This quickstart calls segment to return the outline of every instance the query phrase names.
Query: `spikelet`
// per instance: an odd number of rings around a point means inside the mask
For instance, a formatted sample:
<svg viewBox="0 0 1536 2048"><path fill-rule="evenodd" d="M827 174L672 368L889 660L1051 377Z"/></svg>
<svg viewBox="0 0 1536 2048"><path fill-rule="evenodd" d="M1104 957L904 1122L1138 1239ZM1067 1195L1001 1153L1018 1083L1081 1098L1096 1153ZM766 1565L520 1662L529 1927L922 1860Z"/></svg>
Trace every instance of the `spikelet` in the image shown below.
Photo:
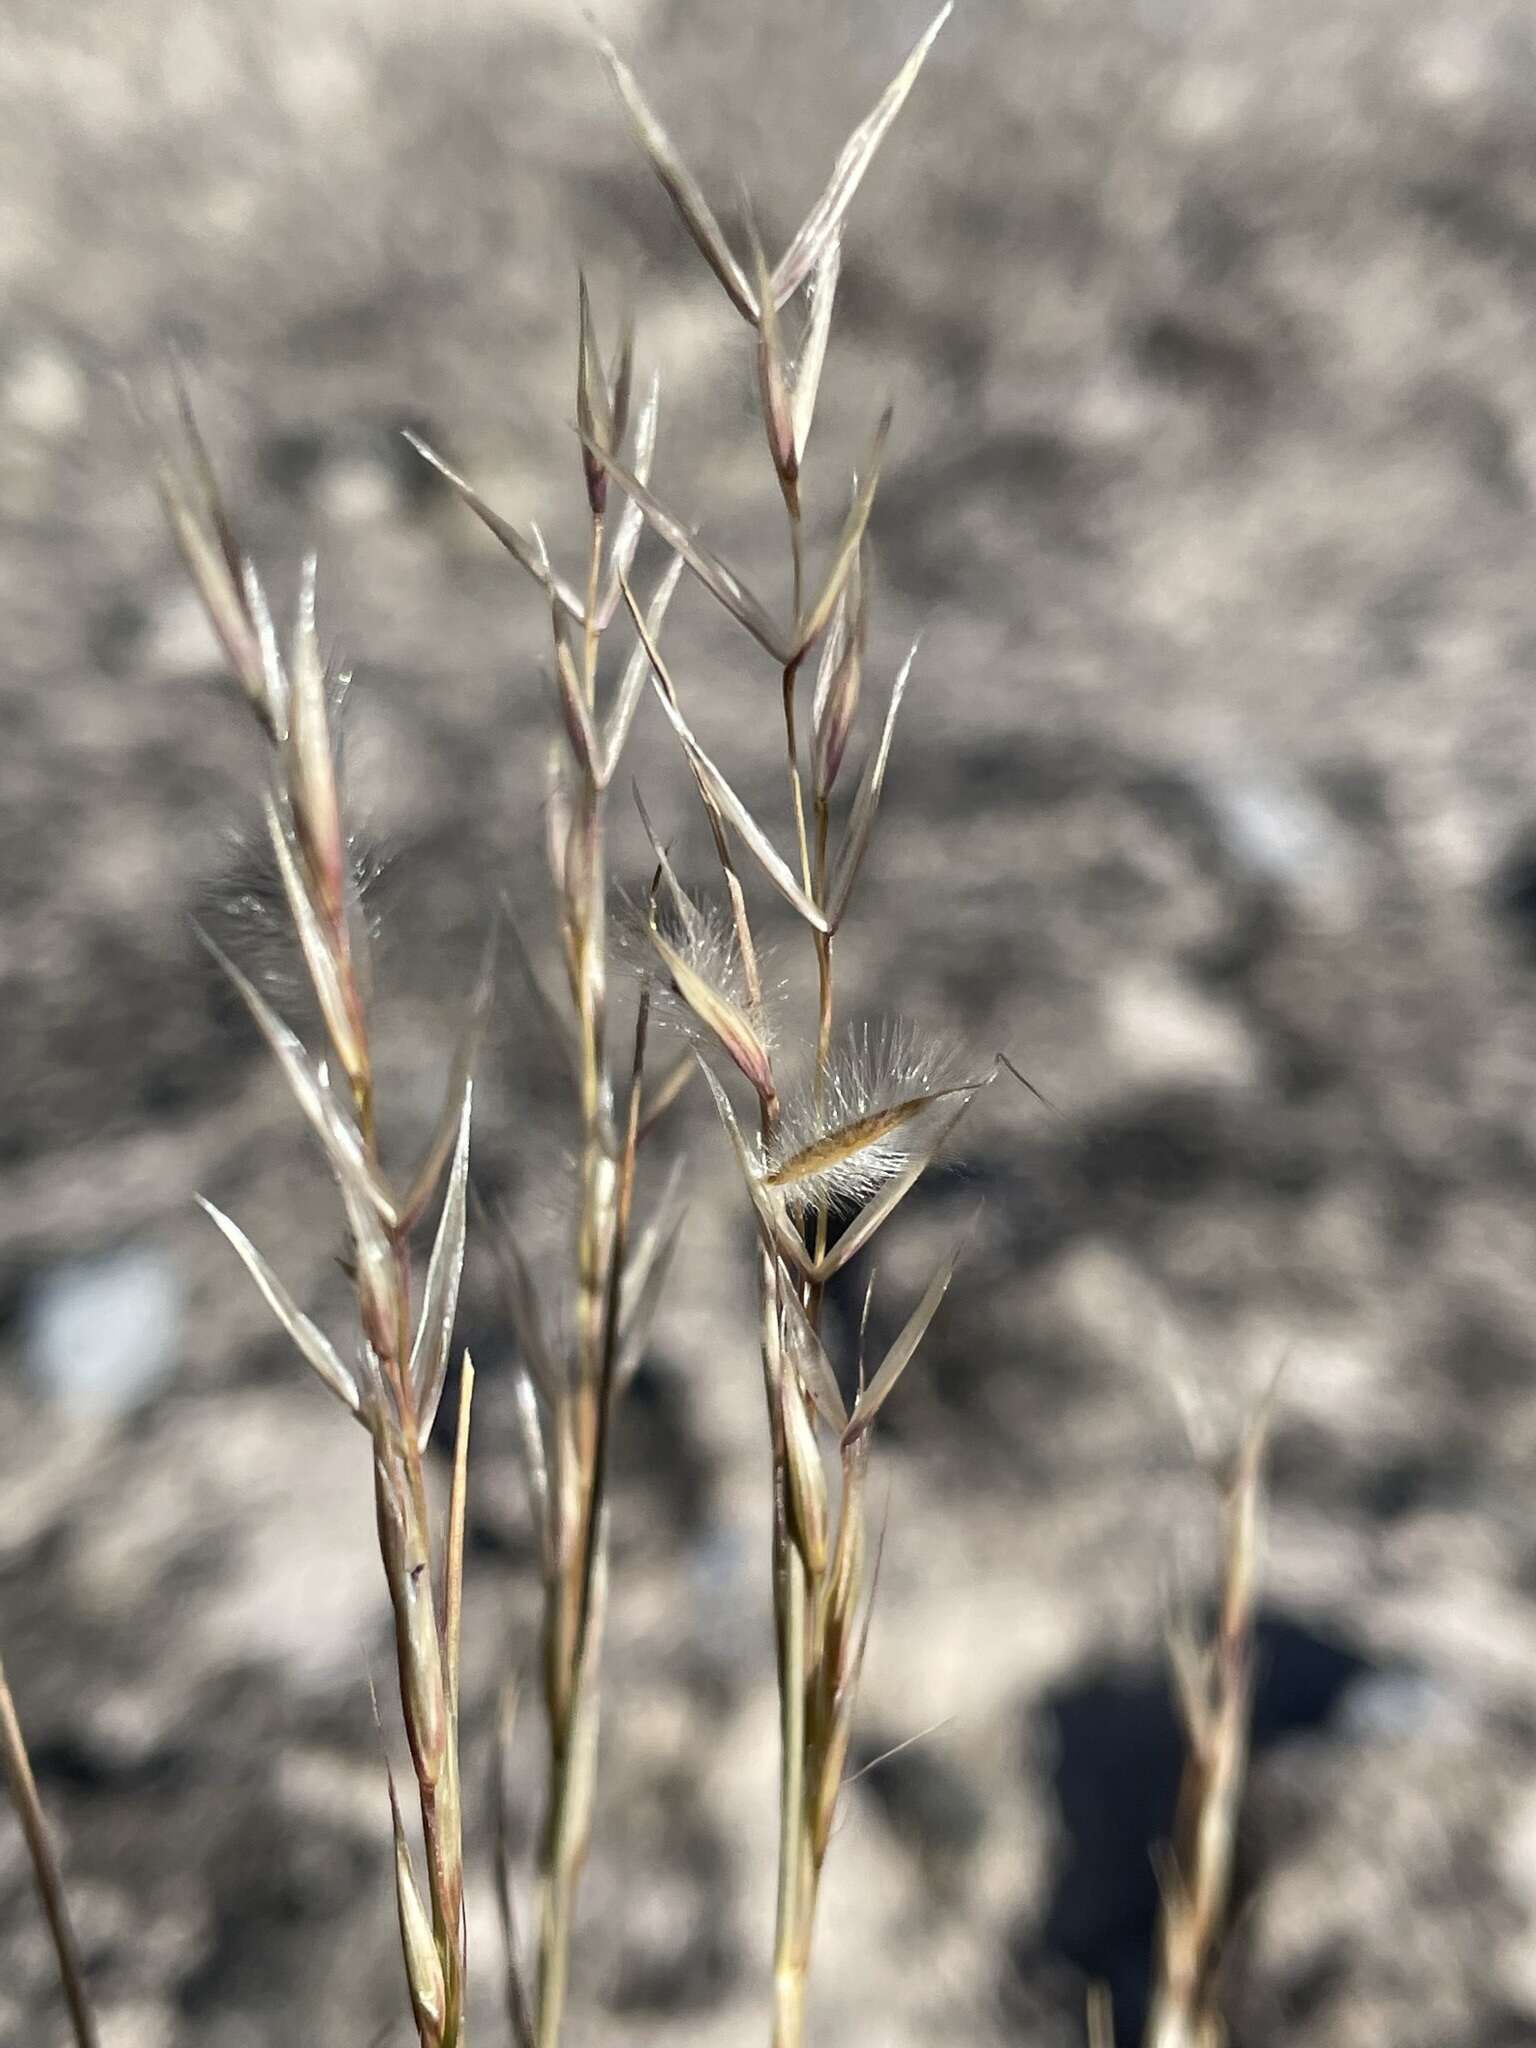
<svg viewBox="0 0 1536 2048"><path fill-rule="evenodd" d="M755 989L743 958L736 923L724 904L696 899L682 890L668 864L660 871L665 884L645 906L633 906L617 932L618 947L653 985L657 1020L681 1032L700 1053L723 1048L765 1100L775 1097L772 1056L778 1044L777 1020L761 986L762 955L757 959L759 982Z"/></svg>
<svg viewBox="0 0 1536 2048"><path fill-rule="evenodd" d="M658 927L663 936L691 970L722 999L751 1014L754 1026L769 1045L776 1041L771 1019L752 1001L734 922L726 905L689 896L677 907L658 906ZM665 969L661 969L659 978L665 979ZM652 965L660 967L653 957Z"/></svg>
<svg viewBox="0 0 1536 2048"><path fill-rule="evenodd" d="M981 1082L968 1076L953 1046L924 1037L909 1023L893 1020L853 1028L831 1059L818 1089L813 1079L786 1101L776 1141L763 1163L762 1184L777 1193L793 1213L857 1207L897 1176L914 1156L914 1126L927 1109L943 1099L973 1091Z"/></svg>

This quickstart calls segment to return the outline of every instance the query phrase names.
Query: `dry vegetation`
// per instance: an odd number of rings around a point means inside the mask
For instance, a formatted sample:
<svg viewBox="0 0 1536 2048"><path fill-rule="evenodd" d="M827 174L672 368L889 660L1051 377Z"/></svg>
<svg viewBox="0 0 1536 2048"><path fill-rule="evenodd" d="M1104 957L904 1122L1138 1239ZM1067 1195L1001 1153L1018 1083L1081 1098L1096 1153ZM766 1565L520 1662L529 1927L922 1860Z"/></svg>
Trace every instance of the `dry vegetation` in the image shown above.
<svg viewBox="0 0 1536 2048"><path fill-rule="evenodd" d="M758 1345L765 1394L781 1764L770 2030L776 2048L798 2048L804 2035L819 1885L844 1782L880 1554L868 1482L880 1413L920 1346L964 1255L956 1242L880 1357L865 1356L871 1279L851 1356L836 1356L822 1311L828 1285L884 1228L985 1088L1024 1078L1006 1055L970 1063L900 1020L844 1022L837 1007L837 946L857 903L916 646L863 718L875 570L866 535L891 414L884 410L848 479L846 516L825 559L811 560L802 495L851 202L950 11L946 5L838 158L827 187L775 263L765 254L748 199L730 238L616 50L600 49L644 155L749 337L766 448L783 504L791 605L780 616L652 488L662 380L638 386L632 327L605 352L585 282L580 285L575 410L589 541L570 575L423 442L415 445L527 574L550 616L547 874L565 980L549 990L508 919L469 999L439 1121L412 1162L385 1161L370 1035L371 945L340 758L346 677L326 666L317 625L315 563L307 563L286 636L224 510L180 377L179 452L153 457L167 514L234 678L267 743L266 831L324 1049L305 1043L242 967L209 944L268 1044L334 1176L357 1323L344 1339L321 1330L233 1219L204 1203L300 1354L367 1437L397 1654L399 1724L415 1789L413 1822L386 1761L400 1933L411 2014L423 2048L451 2048L466 2037L465 1855L494 1848L503 1918L507 2025L519 2048L556 2048L566 2011L578 1888L592 1825L608 1568L608 1449L663 1286L687 1290L686 1171L676 1159L642 1201L642 1166L666 1144L668 1107L701 1074L757 1231ZM458 1689L473 1363L452 1357L456 1301L472 1219L502 1267L543 1599L537 1686L546 1777L527 1946L505 1825L492 1844L465 1840ZM1260 1474L1267 1411L1216 1473L1225 1501L1225 1577L1209 1642L1190 1621L1173 1632L1173 1672L1190 1751L1174 1838L1160 1873L1165 1897L1149 2048L1210 2048L1221 2039L1218 1974L1245 1757ZM513 1219L474 1202L470 1155L475 1060L509 951L565 1054L578 1123L568 1269L532 1257ZM783 820L765 823L698 740L660 642L669 603L686 569L720 604L777 676L785 762ZM630 801L625 742L647 696L669 725L709 827L719 871L708 890L690 893L634 792L655 857L644 903L616 903L606 860L610 804ZM15 1711L0 1675L0 1737L79 2041L94 2040L86 1991ZM447 1384L457 1378L457 1422L446 1510L434 1505L425 1456ZM789 909L798 943L770 972L754 905L763 885ZM632 583L648 526L669 554L643 599ZM787 1023L802 977L815 1032L803 1048ZM661 1021L682 1029L685 1049L657 1056ZM1086 2026L1107 2045L1108 2003L1095 1997ZM818 469L836 482L847 456L817 448Z"/></svg>

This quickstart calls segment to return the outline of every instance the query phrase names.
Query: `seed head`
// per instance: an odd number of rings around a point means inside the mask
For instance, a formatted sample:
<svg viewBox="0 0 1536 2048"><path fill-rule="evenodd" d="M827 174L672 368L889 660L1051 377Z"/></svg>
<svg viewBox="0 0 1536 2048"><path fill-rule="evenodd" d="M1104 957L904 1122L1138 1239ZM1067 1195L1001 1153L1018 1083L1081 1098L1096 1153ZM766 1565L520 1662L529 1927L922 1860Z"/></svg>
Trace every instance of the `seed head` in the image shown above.
<svg viewBox="0 0 1536 2048"><path fill-rule="evenodd" d="M750 987L734 921L723 905L697 902L682 891L668 871L665 891L657 891L633 923L637 928L623 940L653 980L660 998L659 1015L682 1030L701 1051L722 1046L766 1100L775 1094L771 1057L776 1040L771 1013Z"/></svg>
<svg viewBox="0 0 1536 2048"><path fill-rule="evenodd" d="M912 1157L909 1129L934 1102L975 1087L952 1046L925 1038L907 1022L890 1021L853 1028L817 1083L814 1078L785 1104L776 1141L763 1163L762 1179L794 1213L859 1206L899 1173Z"/></svg>

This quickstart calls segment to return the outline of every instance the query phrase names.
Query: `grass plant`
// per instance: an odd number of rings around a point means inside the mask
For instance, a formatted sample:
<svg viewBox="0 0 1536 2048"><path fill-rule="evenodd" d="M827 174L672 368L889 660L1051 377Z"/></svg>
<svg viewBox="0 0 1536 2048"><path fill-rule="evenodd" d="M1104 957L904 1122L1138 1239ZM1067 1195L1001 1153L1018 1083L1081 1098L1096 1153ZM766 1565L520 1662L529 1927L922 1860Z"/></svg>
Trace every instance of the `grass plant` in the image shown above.
<svg viewBox="0 0 1536 2048"><path fill-rule="evenodd" d="M517 1393L543 1573L542 1677L547 1783L537 1882L536 1961L530 1993L515 1955L508 1973L509 2009L519 2042L555 2048L565 2008L577 1888L589 1838L599 1722L599 1683L608 1569L607 1473L614 1410L638 1364L683 1217L676 1175L644 1228L631 1229L638 1149L689 1074L685 1063L650 1088L641 1117L648 997L639 1006L625 1113L618 1112L609 997L614 918L607 859L609 801L648 677L644 645L637 641L617 676L603 675L605 636L619 614L645 520L629 501L611 518L607 473L598 454L579 449L589 537L579 591L556 574L538 528L526 535L490 507L440 456L417 439L414 444L532 577L548 608L552 645L547 804L549 880L565 971L563 1001L538 992L569 1057L579 1128L572 1263L567 1274L538 1274L511 1216L490 1218L518 1348ZM627 323L605 365L584 277L579 285L576 414L594 449L609 457L629 445L637 479L649 474L657 433L660 388L654 378L633 424L634 334ZM683 567L676 558L659 579L648 608L646 633L658 634ZM574 1333L566 1347L553 1334L562 1327Z"/></svg>
<svg viewBox="0 0 1536 2048"><path fill-rule="evenodd" d="M731 244L621 57L608 45L604 53L642 150L750 338L763 436L784 509L792 607L780 618L584 425L582 443L778 671L786 764L787 852L694 735L679 687L626 583L623 590L661 708L677 739L707 817L721 872L721 903L700 908L683 891L660 845L648 915L661 978L713 1045L703 1067L742 1179L758 1238L759 1350L766 1402L773 1507L771 1556L781 1743L778 1874L771 2031L774 2048L797 2048L802 2039L818 1894L847 1760L875 1580L867 1507L867 1476L875 1417L914 1355L949 1285L959 1247L941 1265L884 1357L872 1364L859 1352L839 1376L824 1339L825 1288L890 1218L991 1075L965 1075L897 1022L839 1036L835 955L876 823L896 725L916 650L901 664L847 813L839 787L863 692L873 588L866 537L892 414L884 409L849 483L847 510L825 565L810 569L803 504L804 470L835 303L844 221L860 181L950 12L944 7L840 155L828 186L772 267L747 205L744 253ZM771 885L806 935L817 1027L806 1074L783 1083L768 1012L746 877ZM745 1130L711 1057L754 1091Z"/></svg>
<svg viewBox="0 0 1536 2048"><path fill-rule="evenodd" d="M475 1371L467 1353L461 1361L458 1423L446 1536L435 1545L423 1459L445 1385L465 1247L472 1077L490 992L489 965L469 1004L441 1115L414 1165L403 1175L387 1168L381 1154L370 1019L370 950L339 767L335 720L348 678L326 667L317 630L314 560L305 563L286 656L258 575L235 539L189 406L182 402L183 459L159 458L157 475L165 510L233 674L267 744L268 780L262 803L271 848L327 1047L319 1056L306 1047L239 967L207 942L264 1038L335 1177L358 1318L346 1356L301 1308L239 1225L208 1201L203 1203L303 1358L367 1435L372 1460L378 1544L393 1615L401 1715L416 1787L421 1865L418 1873L393 1772L388 1772L397 1904L411 2011L423 2048L455 2048L463 2037L465 1989L464 1870L459 1735L459 1673L468 1440ZM435 1204L439 1217L418 1294L412 1236Z"/></svg>
<svg viewBox="0 0 1536 2048"><path fill-rule="evenodd" d="M415 444L530 580L550 623L547 879L565 977L558 999L531 977L567 1055L578 1126L570 1258L563 1270L534 1259L513 1216L482 1219L505 1274L516 1396L539 1544L544 1785L531 1962L517 1945L514 1874L499 1844L508 2029L518 2048L557 2048L566 2028L578 1888L592 1828L608 1571L610 1446L679 1237L685 1183L675 1172L649 1213L635 1213L641 1151L690 1076L702 1071L756 1240L757 1318L772 1507L769 1559L779 1711L778 1865L768 2025L773 2048L802 2048L821 1881L844 1783L878 1570L869 1476L879 1417L940 1309L962 1246L944 1256L879 1357L866 1353L870 1302L841 1352L826 1310L828 1286L872 1245L1005 1062L968 1065L903 1022L846 1020L838 999L839 943L855 911L917 648L898 666L871 721L873 573L869 532L892 414L881 411L862 450L814 465L844 509L829 547L813 548L807 470L850 207L951 9L945 4L837 159L826 187L773 262L747 200L731 237L614 46L598 46L641 151L744 330L768 461L782 507L790 609L777 614L654 487L661 389L637 386L634 330L624 322L606 353L585 279L578 288L572 477L582 489L587 541L574 575L556 568L539 527L515 525L435 450ZM395 1638L399 1719L414 1781L414 1822L388 1773L397 1904L410 2014L422 2048L456 2048L466 2037L465 1863L458 1694L472 1365L464 1355L445 1527L436 1537L424 1460L445 1385L469 1220L472 1074L496 979L490 953L467 1007L439 1120L406 1167L383 1158L372 1039L372 978L336 724L347 682L321 656L313 561L305 565L286 637L223 508L190 407L181 401L179 454L154 458L167 516L238 688L266 743L265 826L324 1043L308 1047L237 964L212 949L274 1057L334 1177L356 1324L341 1342L314 1323L235 1220L204 1204L299 1353L366 1436ZM1210 2048L1218 2037L1214 1990L1244 1762L1261 1425L1233 1467L1221 1620L1209 1647L1181 1635L1174 1660L1191 1756L1171 1851L1149 2048ZM609 870L610 813L634 719L648 695L671 731L713 845L718 880L702 899L689 893L643 811L654 859L641 917L647 958L631 1036L620 1043L612 992L619 933ZM782 815L758 816L695 732L688 688L660 647L668 607L685 571L728 613L765 667L785 750ZM81 2044L94 2040L77 1953L9 1694L0 1676L0 1735ZM764 968L764 900L796 933L798 983L815 1028L798 1052ZM649 1023L660 1004L687 1026L691 1049L653 1072ZM633 579L647 525L671 555L642 602ZM436 1215L423 1270L417 1239Z"/></svg>

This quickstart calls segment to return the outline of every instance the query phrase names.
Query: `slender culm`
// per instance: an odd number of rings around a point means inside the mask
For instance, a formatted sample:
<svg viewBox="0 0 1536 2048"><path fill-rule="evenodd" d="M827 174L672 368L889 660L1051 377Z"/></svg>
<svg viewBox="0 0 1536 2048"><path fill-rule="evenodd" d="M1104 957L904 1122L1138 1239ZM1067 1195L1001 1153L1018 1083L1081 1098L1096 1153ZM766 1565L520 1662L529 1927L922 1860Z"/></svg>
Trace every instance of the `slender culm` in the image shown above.
<svg viewBox="0 0 1536 2048"><path fill-rule="evenodd" d="M240 1227L210 1202L203 1203L297 1349L370 1440L379 1549L393 1614L401 1718L416 1785L421 1857L419 1876L393 1778L389 1782L397 1903L410 2006L422 2048L456 2048L465 2035L464 1873L458 1722L459 1625L472 1364L464 1356L446 1554L434 1546L424 1457L447 1376L465 1244L472 1075L490 991L489 956L468 1008L441 1115L414 1168L399 1181L381 1159L367 992L370 978L330 711L335 694L317 637L314 561L306 562L286 655L255 568L240 549L214 487L212 467L182 393L183 456L157 459L157 477L170 524L243 694L267 742L266 824L292 927L328 1041L327 1056L312 1055L239 967L209 943L273 1055L336 1180L358 1312L349 1357L302 1310ZM435 1239L418 1296L410 1233L435 1200L440 1204Z"/></svg>
<svg viewBox="0 0 1536 2048"><path fill-rule="evenodd" d="M645 522L639 502L655 451L660 401L655 379L634 412L635 335L627 322L605 363L591 297L584 277L579 281L575 404L587 522L585 562L574 584L556 574L537 528L525 537L428 448L417 445L532 579L547 608L551 637L549 875L552 917L566 971L562 996L540 998L561 1012L560 1037L569 1047L578 1129L573 1254L568 1273L536 1275L513 1216L492 1219L517 1343L520 1410L543 1568L542 1676L547 1778L538 1860L531 1988L522 1956L507 1956L511 2025L541 2048L555 2048L566 2009L577 1891L588 1844L598 1743L601 1658L608 1564L607 1473L613 1411L638 1361L681 1217L674 1190L642 1229L631 1228L637 1150L691 1068L687 1059L657 1080L643 1121L638 1063L629 1095L634 1127L621 1130L616 1119L610 981L613 935L608 882L608 804L648 673L643 639L637 639L616 675L605 673L606 633L618 617ZM658 580L644 617L644 635L659 634L683 565L675 558ZM633 464L634 493L609 492L609 468L623 450ZM573 1332L564 1355L549 1334L556 1326Z"/></svg>
<svg viewBox="0 0 1536 2048"><path fill-rule="evenodd" d="M831 325L844 222L858 185L950 11L946 5L839 157L829 185L773 267L749 218L747 261L737 255L622 59L605 53L641 146L723 291L752 332L763 434L784 507L792 600L784 622L582 423L583 446L776 665L785 746L789 851L782 851L693 733L678 686L625 585L660 704L681 746L711 826L735 940L731 974L707 971L666 933L652 908L650 926L662 976L701 1027L701 1039L755 1089L756 1134L742 1131L723 1085L705 1068L758 1225L759 1340L773 1478L771 1559L780 1713L779 1865L770 2026L774 2048L800 2048L818 1891L848 1753L872 1596L863 1484L873 1422L936 1313L956 1263L951 1253L883 1361L840 1378L822 1344L824 1287L890 1216L990 1076L964 1076L897 1028L838 1060L835 948L872 834L911 658L899 672L840 835L833 832L839 782L859 709L869 631L868 530L892 416L883 410L853 474L847 513L824 568L809 571L802 499L805 458ZM817 1021L808 1087L793 1094L781 1085L769 1034L758 1028L757 936L730 842L740 842L807 933ZM658 847L658 882L685 940L700 924ZM861 1391L850 1412L839 1388L856 1375ZM797 366L788 345L790 324L802 334ZM814 656L815 691L803 688Z"/></svg>

